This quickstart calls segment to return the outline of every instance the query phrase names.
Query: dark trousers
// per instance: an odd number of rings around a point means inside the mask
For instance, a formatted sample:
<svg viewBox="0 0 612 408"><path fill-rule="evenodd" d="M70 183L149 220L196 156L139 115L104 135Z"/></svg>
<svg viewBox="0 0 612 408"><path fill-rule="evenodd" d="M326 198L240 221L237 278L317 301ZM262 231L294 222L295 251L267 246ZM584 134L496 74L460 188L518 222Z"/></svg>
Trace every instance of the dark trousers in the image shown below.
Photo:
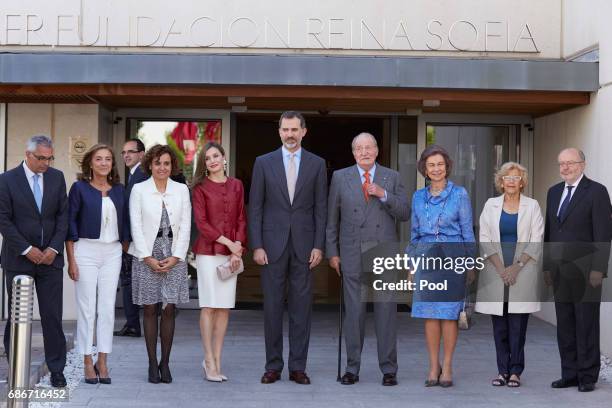
<svg viewBox="0 0 612 408"><path fill-rule="evenodd" d="M29 271L5 271L6 286L9 298L9 319L5 327L4 336L4 346L8 357L10 342L10 318L12 298L12 283L15 276L20 275L28 275L34 278L43 334L43 340L46 364L51 372L63 372L66 362L66 341L62 326L63 278L63 270L52 266L42 265L36 265Z"/></svg>
<svg viewBox="0 0 612 408"><path fill-rule="evenodd" d="M600 302L571 303L567 302L555 302L555 306L557 318L557 337L562 369L562 378L570 380L577 379L579 383L597 383L600 369Z"/></svg>
<svg viewBox="0 0 612 408"><path fill-rule="evenodd" d="M126 318L126 322L125 326L132 328L139 332L141 331L139 310L139 306L134 304L132 298L132 264L133 256L124 252L122 255L122 267L120 276L120 280L122 291L122 297L124 312Z"/></svg>
<svg viewBox="0 0 612 408"><path fill-rule="evenodd" d="M557 339L561 361L562 378L570 380L576 379L580 383L597 383L600 369L600 314L601 286L596 287L590 286L589 279L591 266L589 257L574 261L560 264L557 271L553 276L555 293L555 305L557 320Z"/></svg>
<svg viewBox="0 0 612 408"><path fill-rule="evenodd" d="M524 355L524 348L529 314L522 314L508 313L508 303L504 302L503 316L491 315L492 319L497 358L498 374L509 375L514 374L520 376L524 369L525 360Z"/></svg>
<svg viewBox="0 0 612 408"><path fill-rule="evenodd" d="M283 319L286 290L288 299L289 333L289 352L288 367L290 371L304 371L306 366L311 326L312 302L312 272L308 266L307 260L300 260L294 250L289 237L287 246L281 256L277 261L264 266L261 275L261 281L264 298L264 324L266 351L266 370L282 371L284 366L283 355Z"/></svg>

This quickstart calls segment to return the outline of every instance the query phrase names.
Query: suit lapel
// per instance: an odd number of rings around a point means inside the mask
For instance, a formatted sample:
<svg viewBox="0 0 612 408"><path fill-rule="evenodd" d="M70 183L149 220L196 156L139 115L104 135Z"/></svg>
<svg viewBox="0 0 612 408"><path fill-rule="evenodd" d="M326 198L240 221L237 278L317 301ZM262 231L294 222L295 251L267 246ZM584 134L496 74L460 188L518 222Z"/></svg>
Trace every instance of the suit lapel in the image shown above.
<svg viewBox="0 0 612 408"><path fill-rule="evenodd" d="M495 236L491 238L493 238L493 242L499 243L501 240L500 236L501 236L499 225L499 221L501 217L503 206L504 195L502 194L496 198L493 204L494 211L492 220L494 221L491 224L495 233ZM501 246L500 249L501 252Z"/></svg>
<svg viewBox="0 0 612 408"><path fill-rule="evenodd" d="M585 196L588 189L590 185L590 180L584 175L575 191L572 195L568 208L565 212L563 217L560 221L561 225L565 221L571 212L576 206L579 201ZM562 187L565 188L565 186Z"/></svg>
<svg viewBox="0 0 612 408"><path fill-rule="evenodd" d="M547 204L551 213L551 222L555 223L559 223L557 216L557 212L560 205L560 201L564 187L565 183L558 183L554 188L551 194L551 202Z"/></svg>
<svg viewBox="0 0 612 408"><path fill-rule="evenodd" d="M371 181L386 190L387 188L388 174L385 168L380 165L376 162L376 167L374 177L375 178ZM375 205L374 201L377 200L373 197L369 197L371 198L367 201L366 208L366 219L368 214ZM365 202L365 197L364 200Z"/></svg>
<svg viewBox="0 0 612 408"><path fill-rule="evenodd" d="M287 185L287 182L284 165L282 153L282 147L276 150L273 155L273 159L271 165L273 171L278 181L278 185L281 192L289 204L291 203L289 197ZM295 192L294 197L295 199Z"/></svg>
<svg viewBox="0 0 612 408"><path fill-rule="evenodd" d="M26 200L29 202L36 214L40 214L31 188L22 164L22 165L18 166L17 171L17 184L20 188L20 189ZM44 192L43 194L43 200L44 198Z"/></svg>
<svg viewBox="0 0 612 408"><path fill-rule="evenodd" d="M54 191L55 187L53 184L51 177L49 175L49 171L47 171L43 176L43 194L41 208L41 216L45 211L46 207L48 207L50 198L50 195L51 191Z"/></svg>
<svg viewBox="0 0 612 408"><path fill-rule="evenodd" d="M349 172L345 173L347 174L346 180L349 190L351 190L356 197L361 197L357 201L360 205L365 211L366 203L362 187L361 179L357 165L354 165Z"/></svg>
<svg viewBox="0 0 612 408"><path fill-rule="evenodd" d="M307 177L306 171L309 169L310 157L309 153L304 149L302 147L302 150L298 173L294 195L294 202L304 184Z"/></svg>

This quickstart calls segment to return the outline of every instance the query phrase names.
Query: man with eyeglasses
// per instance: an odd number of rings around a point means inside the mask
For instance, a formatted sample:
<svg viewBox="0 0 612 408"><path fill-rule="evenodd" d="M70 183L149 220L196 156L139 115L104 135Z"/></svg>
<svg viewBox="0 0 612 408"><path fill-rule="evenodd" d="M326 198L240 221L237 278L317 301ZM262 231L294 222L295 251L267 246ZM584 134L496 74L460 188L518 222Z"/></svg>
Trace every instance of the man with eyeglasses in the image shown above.
<svg viewBox="0 0 612 408"><path fill-rule="evenodd" d="M139 307L133 304L132 297L132 256L126 252L131 240L128 215L124 218L128 224L128 241L124 242L124 248L120 278L124 311L126 322L124 326L119 330L114 332L114 336L141 337L141 329L139 311ZM130 194L134 185L143 181L148 178L142 170L140 164L145 152L145 147L143 143L140 139L134 138L126 141L121 154L125 164L129 171L125 192L126 196L126 202L129 203ZM129 205L125 205L127 213L129 215Z"/></svg>
<svg viewBox="0 0 612 408"><path fill-rule="evenodd" d="M545 277L548 284L553 284L557 319L557 338L561 360L562 377L551 384L552 388L565 388L577 386L580 392L594 391L600 369L600 308L602 280L606 275L612 235L612 207L606 187L586 177L584 171L586 165L584 153L576 148L569 148L559 152L558 161L562 181L549 189L547 197L547 207L544 239L547 244L544 263Z"/></svg>
<svg viewBox="0 0 612 408"><path fill-rule="evenodd" d="M0 175L0 232L3 237L1 259L6 281L7 292L11 297L13 278L18 275L29 275L34 279L38 301L44 340L45 360L51 374L50 379L53 387L66 387L66 380L63 373L66 362L66 343L62 325L63 273L64 260L63 251L68 229L68 210L65 179L62 172L49 166L53 161L53 142L48 136L34 136L28 140L25 160L15 168ZM8 357L10 336L10 322L6 323L4 335L4 346ZM11 299L9 299L9 316L10 312Z"/></svg>

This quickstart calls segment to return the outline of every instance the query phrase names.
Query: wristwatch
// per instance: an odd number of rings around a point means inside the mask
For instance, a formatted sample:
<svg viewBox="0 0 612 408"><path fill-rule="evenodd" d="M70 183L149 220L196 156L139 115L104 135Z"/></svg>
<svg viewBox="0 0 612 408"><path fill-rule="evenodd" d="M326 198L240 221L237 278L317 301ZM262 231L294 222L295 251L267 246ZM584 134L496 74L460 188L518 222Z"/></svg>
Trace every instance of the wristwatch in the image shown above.
<svg viewBox="0 0 612 408"><path fill-rule="evenodd" d="M519 260L517 263L522 269L525 265L522 261Z"/></svg>

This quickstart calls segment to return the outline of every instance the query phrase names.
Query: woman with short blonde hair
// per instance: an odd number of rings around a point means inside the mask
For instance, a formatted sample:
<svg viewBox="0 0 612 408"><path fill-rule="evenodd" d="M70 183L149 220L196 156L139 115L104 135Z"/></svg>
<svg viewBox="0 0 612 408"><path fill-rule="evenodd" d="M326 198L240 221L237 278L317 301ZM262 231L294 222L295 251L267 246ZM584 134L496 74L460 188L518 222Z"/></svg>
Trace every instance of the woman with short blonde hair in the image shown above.
<svg viewBox="0 0 612 408"><path fill-rule="evenodd" d="M527 169L519 163L513 162L505 162L499 169L494 176L495 187L497 192L502 193L504 192L503 177L508 175L512 170L517 170L521 176L519 188L521 193L527 188L528 184L528 176Z"/></svg>
<svg viewBox="0 0 612 408"><path fill-rule="evenodd" d="M521 385L520 378L525 366L524 349L529 314L540 310L540 304L538 300L538 267L540 263L544 226L540 208L537 201L522 194L528 184L528 176L525 167L515 162L507 162L502 165L495 175L495 187L501 195L488 199L480 216L480 227L479 234L482 255L485 259L485 268L479 276L477 298L475 309L478 313L491 314L497 358L498 374L490 383L494 386L504 386L517 387Z"/></svg>

